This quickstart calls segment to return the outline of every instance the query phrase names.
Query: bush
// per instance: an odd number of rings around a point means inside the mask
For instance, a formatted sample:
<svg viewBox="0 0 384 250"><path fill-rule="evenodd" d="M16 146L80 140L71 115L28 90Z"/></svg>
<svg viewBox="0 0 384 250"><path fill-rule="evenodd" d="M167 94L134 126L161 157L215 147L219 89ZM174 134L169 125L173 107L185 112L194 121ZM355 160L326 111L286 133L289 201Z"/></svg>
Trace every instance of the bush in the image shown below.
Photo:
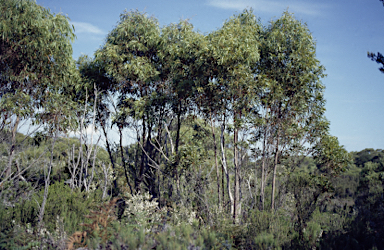
<svg viewBox="0 0 384 250"><path fill-rule="evenodd" d="M284 210L277 210L276 212L266 211L261 211L257 210L249 210L249 216L246 222L247 228L246 226L244 237L244 249L268 249L272 248L279 247L289 244L294 236L291 232L293 231L291 220L285 212Z"/></svg>
<svg viewBox="0 0 384 250"><path fill-rule="evenodd" d="M73 190L62 182L50 185L43 221L46 229L51 232L56 230L58 217L63 221L65 232L70 233L74 232L82 221L85 215L89 214L91 208L95 208L95 206L100 200L101 194L97 193L89 193L81 192L77 190ZM42 190L38 195L37 200L41 203L44 191Z"/></svg>
<svg viewBox="0 0 384 250"><path fill-rule="evenodd" d="M92 209L99 200L97 197L101 197L100 193L86 193L71 189L62 182L50 185L43 221L43 232L46 232L42 236L50 238L50 242L62 239L66 237L66 235L71 234L78 228L78 224L82 222L85 215L89 214L90 209ZM33 194L27 199L20 199L14 204L5 203L4 201L0 203L0 230L1 228L0 242L7 242L16 246L24 246L28 242L32 242L37 236L37 220L39 212L39 206L42 202L44 190L42 190L38 193ZM9 245L6 245L5 249L9 249Z"/></svg>

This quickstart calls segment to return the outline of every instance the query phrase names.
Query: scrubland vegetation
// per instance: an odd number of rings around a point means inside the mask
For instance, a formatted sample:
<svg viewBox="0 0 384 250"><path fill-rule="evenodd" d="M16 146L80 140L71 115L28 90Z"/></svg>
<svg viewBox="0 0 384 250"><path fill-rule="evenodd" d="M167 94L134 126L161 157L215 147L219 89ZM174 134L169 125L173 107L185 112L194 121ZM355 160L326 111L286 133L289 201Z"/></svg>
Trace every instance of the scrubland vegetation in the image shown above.
<svg viewBox="0 0 384 250"><path fill-rule="evenodd" d="M317 249L380 249L384 244L383 215L384 151L371 149L348 153L329 132L329 123L324 116L325 108L323 77L324 68L317 59L315 43L308 27L288 12L264 26L250 9L228 19L221 28L208 34L201 34L187 21L160 27L156 19L138 11L123 12L118 23L92 57L82 56L76 62L72 58L73 29L65 16L51 12L33 1L0 0L0 197L0 249Z"/></svg>

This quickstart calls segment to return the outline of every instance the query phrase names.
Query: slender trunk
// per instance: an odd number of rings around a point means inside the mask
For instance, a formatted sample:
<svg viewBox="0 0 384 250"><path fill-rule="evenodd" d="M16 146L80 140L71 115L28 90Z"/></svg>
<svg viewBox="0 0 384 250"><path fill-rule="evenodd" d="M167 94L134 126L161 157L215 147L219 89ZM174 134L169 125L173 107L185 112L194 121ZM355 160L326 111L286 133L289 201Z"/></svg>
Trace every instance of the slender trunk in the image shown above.
<svg viewBox="0 0 384 250"><path fill-rule="evenodd" d="M135 190L137 190L138 189L137 184L137 179L138 179L136 170L138 169L140 162L140 154L139 156L140 150L140 140L139 129L136 128L136 139L137 141L135 149L135 160L134 171L132 171L134 176L133 177L135 181ZM142 153L143 155L143 152Z"/></svg>
<svg viewBox="0 0 384 250"><path fill-rule="evenodd" d="M257 184L258 186L257 182L258 178L257 180L257 168L255 171L255 185L254 183L255 187L255 191L256 189L254 200L253 198L254 203L253 208L257 208L258 204L257 191ZM251 193L251 190L250 191Z"/></svg>
<svg viewBox="0 0 384 250"><path fill-rule="evenodd" d="M89 163L92 152L94 149L95 145L93 141L93 138L95 129L96 115L97 99L98 93L94 84L94 92L95 96L94 100L93 113L91 128L92 128L90 144L89 148L86 148L86 161L87 166L85 166L84 185L86 191L88 192L89 190L90 185L93 179L94 164L93 163L91 178L87 178L89 177L88 170L88 163ZM96 144L97 145L99 141L100 137L99 138ZM97 150L93 151L96 152Z"/></svg>
<svg viewBox="0 0 384 250"><path fill-rule="evenodd" d="M120 148L122 163L124 169L124 173L126 178L127 183L129 187L131 194L133 194L133 191L129 181L129 177L128 176L126 164L125 160L123 147L122 144L122 128L120 125L118 129L119 131L119 138L120 136L119 140Z"/></svg>
<svg viewBox="0 0 384 250"><path fill-rule="evenodd" d="M215 163L216 171L217 183L218 201L219 208L221 207L220 190L220 177L218 165L217 153L217 149L215 133L213 120L212 117L212 112L211 114L211 124L212 134L214 146L214 151Z"/></svg>
<svg viewBox="0 0 384 250"><path fill-rule="evenodd" d="M75 187L79 187L78 186L76 179L77 169L80 163L81 156L80 153L81 152L79 148L79 154L77 158L77 162L75 159L75 144L72 145L72 149L69 159L70 157L69 161L72 160L72 172L70 169L71 175L71 187L72 191Z"/></svg>
<svg viewBox="0 0 384 250"><path fill-rule="evenodd" d="M82 130L81 128L80 137L80 144L79 153L80 167L81 165L80 170L78 182L78 188L82 189L81 188L82 184L82 179L84 168L84 163L83 146L83 141Z"/></svg>
<svg viewBox="0 0 384 250"><path fill-rule="evenodd" d="M53 139L51 150L51 156L47 171L46 173L45 169L46 171L46 168L44 168L44 175L45 183L43 200L41 205L40 208L38 219L38 230L40 231L42 227L43 223L43 218L45 210L45 206L47 201L48 194L50 182L50 175L52 170L53 154L55 144L57 137L56 133Z"/></svg>
<svg viewBox="0 0 384 250"><path fill-rule="evenodd" d="M16 120L14 126L12 130L12 144L10 149L8 161L6 173L5 173L6 178L7 178L11 175L12 171L12 166L14 154L15 149L16 145L16 136L18 127L20 120L19 116L16 116Z"/></svg>
<svg viewBox="0 0 384 250"><path fill-rule="evenodd" d="M178 170L179 161L179 157L178 153L180 137L181 121L181 101L179 101L179 104L177 116L177 127L176 136L175 147L176 159L174 169L176 177L177 191L178 194L179 192L180 184Z"/></svg>
<svg viewBox="0 0 384 250"><path fill-rule="evenodd" d="M152 131L152 124L151 124L148 122L147 126L148 134L146 137L145 144L143 144L143 146L145 151L145 155L143 167L140 170L139 174L140 184L144 182L145 174L146 172L147 174L149 158L150 159L153 159L152 151L153 152L152 146L150 143L152 139L151 137ZM147 175L147 177L151 178L151 177ZM147 184L149 184L148 181ZM141 191L141 186L140 189Z"/></svg>
<svg viewBox="0 0 384 250"><path fill-rule="evenodd" d="M180 136L181 120L181 102L179 102L179 105L177 113L177 125L176 136L175 147L175 151L176 155L178 154L179 144Z"/></svg>
<svg viewBox="0 0 384 250"><path fill-rule="evenodd" d="M224 181L225 177L224 177L225 175L224 174L225 170L224 172L224 167L222 163L221 166L222 174L221 172L222 182L222 206L224 209L225 203L225 187L224 189L225 183L225 179Z"/></svg>
<svg viewBox="0 0 384 250"><path fill-rule="evenodd" d="M264 131L263 145L262 162L262 168L261 183L260 198L261 196L262 210L266 209L265 208L265 183L266 177L265 179L265 174L266 152L266 135L267 137L266 127Z"/></svg>
<svg viewBox="0 0 384 250"><path fill-rule="evenodd" d="M151 186L151 192L154 197L160 199L160 181L159 174L160 176L160 171L157 167L156 169L153 178L153 183ZM156 141L159 147L161 147L162 143L162 133L163 135L162 129L162 125L164 117L163 114L163 108L160 109L160 114L158 119L157 130ZM162 162L161 159L162 156L161 153L154 150L153 155L155 156L152 158L158 162Z"/></svg>
<svg viewBox="0 0 384 250"><path fill-rule="evenodd" d="M273 176L272 186L271 203L271 210L274 211L274 203L276 184L275 186L276 178L276 172L278 160L279 150L279 131L277 134L276 148L275 155L274 165Z"/></svg>
<svg viewBox="0 0 384 250"><path fill-rule="evenodd" d="M81 167L79 175L78 186L81 190L83 174L84 168L85 162L84 164L83 146L83 137L84 125L84 121L86 114L87 110L88 98L88 90L86 87L86 100L84 106L84 111L82 116L80 120L80 143L79 156L81 160Z"/></svg>
<svg viewBox="0 0 384 250"><path fill-rule="evenodd" d="M93 153L92 168L91 175L89 179L88 177L88 182L86 186L86 191L89 192L91 183L92 183L94 176L95 172L95 168L96 158L98 150L98 147L97 146L93 149ZM97 145L98 145L101 135L97 141L96 145Z"/></svg>
<svg viewBox="0 0 384 250"><path fill-rule="evenodd" d="M113 177L117 176L116 175L116 171L115 164L112 153L109 141L107 135L107 134L104 123L101 123L101 126L106 140L106 144L107 150L112 166L113 173ZM114 178L113 183L114 188L116 191L117 187L117 182L116 178Z"/></svg>
<svg viewBox="0 0 384 250"><path fill-rule="evenodd" d="M255 209L258 205L258 194L257 190L258 192L257 185L258 185L257 182L257 177L258 173L257 164L255 167L255 180L254 184L255 188L255 195L253 200L254 204L253 202L253 206ZM257 159L258 155L256 153L255 155L255 159ZM251 190L250 191L251 193Z"/></svg>
<svg viewBox="0 0 384 250"><path fill-rule="evenodd" d="M135 179L135 185L136 191L140 190L141 189L140 185L141 187L142 178L141 174L144 170L146 158L146 156L144 152L142 152L141 156L141 160L139 172L139 176ZM145 114L143 117L142 123L143 128L142 135L142 147L145 149L143 150L147 150L146 147L146 130L147 126L146 128Z"/></svg>
<svg viewBox="0 0 384 250"><path fill-rule="evenodd" d="M222 161L222 165L225 172L226 177L227 181L227 188L228 196L230 200L230 204L231 214L233 214L233 210L234 206L233 207L234 202L233 197L231 192L229 176L226 159L225 148L225 139L224 135L225 127L224 122L225 124L225 118L224 121L221 127L221 145Z"/></svg>
<svg viewBox="0 0 384 250"><path fill-rule="evenodd" d="M235 125L234 133L234 166L235 174L234 193L235 191L234 200L234 210L233 214L234 224L238 218L238 214L240 214L241 213L240 208L241 210L240 199L240 175L239 177L240 171L239 161L238 142L238 128L236 124L237 122L237 114L235 114L234 119L234 127Z"/></svg>
<svg viewBox="0 0 384 250"><path fill-rule="evenodd" d="M104 175L104 184L102 198L103 200L107 195L108 179L108 172L107 168L104 163L101 163L102 168Z"/></svg>

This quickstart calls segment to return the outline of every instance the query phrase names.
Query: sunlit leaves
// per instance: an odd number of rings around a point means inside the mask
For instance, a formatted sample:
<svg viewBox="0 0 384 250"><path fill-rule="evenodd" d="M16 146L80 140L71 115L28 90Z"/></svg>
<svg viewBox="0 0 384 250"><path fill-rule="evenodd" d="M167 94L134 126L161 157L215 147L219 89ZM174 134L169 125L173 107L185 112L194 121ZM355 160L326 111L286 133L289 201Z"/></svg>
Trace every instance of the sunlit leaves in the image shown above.
<svg viewBox="0 0 384 250"><path fill-rule="evenodd" d="M279 130L283 132L288 140L304 140L308 143L314 142L321 131L328 131L328 126L324 118L325 106L325 101L323 97L324 86L320 81L324 76L324 68L319 62L315 54L316 49L314 40L306 25L295 19L292 14L286 12L278 19L270 22L269 26L263 31L263 38L260 52L261 54L259 63L255 64L254 72L258 75L258 80L262 86L260 94L262 105L269 118L271 123L276 125L274 130Z"/></svg>
<svg viewBox="0 0 384 250"><path fill-rule="evenodd" d="M346 166L352 162L351 156L344 148L344 147L339 144L337 137L329 135L324 135L315 147L315 152L314 157L321 170L326 173L336 175L345 170Z"/></svg>
<svg viewBox="0 0 384 250"><path fill-rule="evenodd" d="M3 110L24 118L34 118L33 114L38 108L40 114L44 112L45 104L50 102L51 98L56 94L63 94L65 86L72 84L76 81L75 65L72 58L72 48L71 43L75 37L73 32L73 28L69 25L67 17L60 14L56 15L52 14L49 10L38 5L33 1L5 0L0 0L0 7L0 104Z"/></svg>
<svg viewBox="0 0 384 250"><path fill-rule="evenodd" d="M125 12L120 17L120 21L116 27L110 33L103 48L96 53L96 59L105 63L107 72L117 80L120 84L124 84L128 82L147 82L154 79L159 73L156 67L153 63L157 61L157 52L160 40L160 31L157 20L153 18L149 18L145 15L137 11L135 12ZM126 91L136 91L132 89Z"/></svg>

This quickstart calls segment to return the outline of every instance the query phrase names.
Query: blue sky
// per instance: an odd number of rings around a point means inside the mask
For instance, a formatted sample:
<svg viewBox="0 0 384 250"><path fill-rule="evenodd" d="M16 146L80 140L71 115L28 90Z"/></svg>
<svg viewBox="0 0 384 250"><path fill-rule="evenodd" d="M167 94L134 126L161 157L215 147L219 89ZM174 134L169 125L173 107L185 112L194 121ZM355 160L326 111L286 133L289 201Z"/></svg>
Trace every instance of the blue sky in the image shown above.
<svg viewBox="0 0 384 250"><path fill-rule="evenodd" d="M92 1L80 0L37 0L36 2L54 12L68 15L76 30L77 40L73 43L74 59L82 54L93 55L94 51L100 47L109 31L113 29L119 20L119 15L125 10L134 10L145 11L149 16L153 16L158 19L161 26L177 22L181 19L189 19L196 29L202 33L208 33L221 27L224 21L234 14L241 12L244 8L252 7L256 15L266 24L271 20L280 17L284 10L294 13L296 18L306 23L317 43L317 57L326 69L327 77L323 79L326 89L325 94L327 111L326 116L331 123L331 133L339 138L340 143L349 151L357 151L367 148L379 148L384 149L384 74L380 73L378 69L379 65L367 58L367 51L384 53L384 8L380 0L340 0L336 1L292 0L200 0L191 1L173 0L168 1L152 0L112 0L106 1L96 0Z"/></svg>

